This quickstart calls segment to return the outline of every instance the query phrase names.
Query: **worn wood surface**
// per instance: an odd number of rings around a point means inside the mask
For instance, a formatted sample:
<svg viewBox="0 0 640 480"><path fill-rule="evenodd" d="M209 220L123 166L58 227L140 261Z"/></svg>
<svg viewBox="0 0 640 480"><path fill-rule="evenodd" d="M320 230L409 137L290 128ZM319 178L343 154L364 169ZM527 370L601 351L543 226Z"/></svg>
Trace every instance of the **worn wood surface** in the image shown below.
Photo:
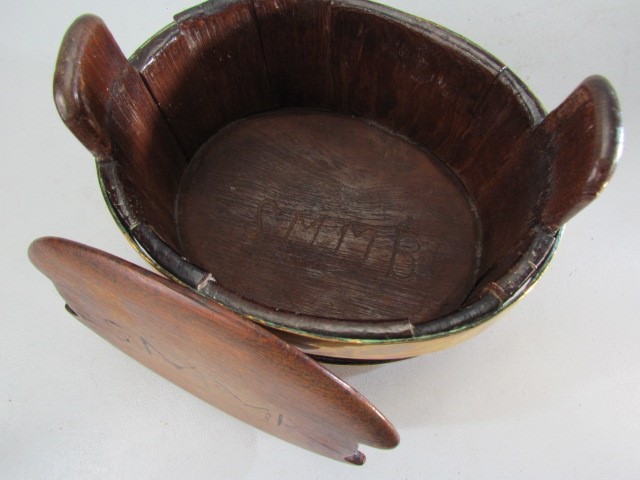
<svg viewBox="0 0 640 480"><path fill-rule="evenodd" d="M592 201L602 190L612 175L622 147L622 132L620 108L613 87L603 78L596 75L585 80L560 106L550 113L540 127L547 133L549 147L552 156L551 165L551 177L549 197L544 207L543 223L552 228L558 228Z"/></svg>
<svg viewBox="0 0 640 480"><path fill-rule="evenodd" d="M504 276L527 248L535 234L534 226L540 221L540 206L545 192L548 175L548 160L538 151L528 151L525 156L519 146L528 133L543 117L544 113L519 80L508 69L503 68L476 108L473 117L452 153L446 160L473 198L480 218L483 232L482 255L478 273L476 293L481 292L487 284Z"/></svg>
<svg viewBox="0 0 640 480"><path fill-rule="evenodd" d="M331 22L332 2L328 0L309 1L305 0L269 0L254 2L260 36L271 87L275 102L281 107L302 107L331 108L333 104L333 90L331 72Z"/></svg>
<svg viewBox="0 0 640 480"><path fill-rule="evenodd" d="M269 109L275 106L273 101L252 2L248 0L228 1L206 2L175 16L175 26L165 31L166 40L138 54L141 58L135 61L159 107L189 158L215 132L227 124L255 112Z"/></svg>
<svg viewBox="0 0 640 480"><path fill-rule="evenodd" d="M171 244L175 244L175 230L173 226L173 206L180 176L186 164L186 159L137 71L130 65L103 22L97 16L85 15L76 20L66 34L59 53L54 80L54 98L61 117L70 129L96 157L99 167L117 171L118 185L106 185L106 192L115 204L119 202L112 195L115 190L122 190L126 199L127 221L131 226L144 219L154 224L154 228Z"/></svg>
<svg viewBox="0 0 640 480"><path fill-rule="evenodd" d="M612 88L602 79L589 79L547 118L537 100L506 66L465 39L436 25L363 0L226 0L208 2L175 16L175 21L143 46L128 64L103 24L94 17L83 17L72 27L63 44L56 74L56 100L65 122L98 158L101 180L116 217L138 246L167 274L268 326L341 338L403 338L463 329L495 310L529 282L545 262L561 225L596 196L610 176L621 139L619 111Z"/></svg>
<svg viewBox="0 0 640 480"><path fill-rule="evenodd" d="M478 220L462 185L440 162L425 151L362 120L322 112L281 111L236 123L212 138L192 160L182 182L176 213L182 252L190 261L215 274L217 283L256 302L293 313L356 320L433 318L450 312L463 302L473 285L480 239Z"/></svg>
<svg viewBox="0 0 640 480"><path fill-rule="evenodd" d="M415 141L446 162L460 140L475 112L477 106L491 85L502 66L494 59L452 34L430 23L406 16L389 17L395 13L388 8L361 1L337 1L332 8L331 41L332 75L336 110L374 120L384 126Z"/></svg>
<svg viewBox="0 0 640 480"><path fill-rule="evenodd" d="M241 420L298 446L334 459L362 465L366 457L358 450L359 442L381 448L394 448L400 440L393 426L359 393L302 353L261 328L224 308L172 282L101 251L63 239L49 237L35 241L28 251L33 264L52 280L68 307L80 321L113 345L157 373L202 399Z"/></svg>

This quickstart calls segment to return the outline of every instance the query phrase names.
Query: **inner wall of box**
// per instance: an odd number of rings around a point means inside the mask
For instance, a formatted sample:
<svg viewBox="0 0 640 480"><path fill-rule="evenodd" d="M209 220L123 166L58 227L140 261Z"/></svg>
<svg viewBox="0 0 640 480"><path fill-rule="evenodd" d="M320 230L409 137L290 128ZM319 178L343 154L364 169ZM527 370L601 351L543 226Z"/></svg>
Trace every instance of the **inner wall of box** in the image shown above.
<svg viewBox="0 0 640 480"><path fill-rule="evenodd" d="M420 147L431 158L444 163L463 185L473 213L480 220L473 255L476 259L474 270L465 276L465 293L456 299L464 304L474 300L485 285L503 276L531 242L532 228L539 223L541 195L547 174L545 162L525 148L530 128L542 118L542 111L519 81L499 62L458 37L438 27L378 6L362 2L292 1L249 1L209 3L176 16L175 22L134 55L132 63L137 68L186 159L191 159L210 138L229 124L259 113L283 109L318 109L369 120ZM161 178L183 178L185 160L177 160L147 174L145 183L134 188L153 190L156 177L171 208L146 210L145 219L170 246L188 258L176 228L175 209L180 182L168 189ZM449 303L438 310L416 313L411 321L421 321L454 311L459 305ZM386 310L382 318L405 318L402 311L391 317ZM437 238L440 243L455 242L455 238ZM354 318L348 310L342 318ZM338 310L329 316L342 317ZM384 293L384 284L375 288ZM323 316L322 312L303 312ZM217 245L207 246L215 252Z"/></svg>

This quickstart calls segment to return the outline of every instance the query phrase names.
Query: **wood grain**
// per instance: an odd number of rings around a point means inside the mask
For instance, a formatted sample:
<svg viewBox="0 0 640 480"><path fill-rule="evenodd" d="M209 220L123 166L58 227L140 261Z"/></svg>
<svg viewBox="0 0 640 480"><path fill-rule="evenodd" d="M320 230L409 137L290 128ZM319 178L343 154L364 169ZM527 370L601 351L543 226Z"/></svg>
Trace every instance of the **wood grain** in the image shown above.
<svg viewBox="0 0 640 480"><path fill-rule="evenodd" d="M277 105L281 107L303 107L328 108L332 106L332 82L330 66L331 38L331 1L327 0L310 1L306 0L254 0L258 26L272 91Z"/></svg>
<svg viewBox="0 0 640 480"><path fill-rule="evenodd" d="M490 56L461 39L456 35L433 24L382 6L360 1L335 1L332 6L331 53L335 110L371 119L395 132L406 136L421 145L446 162L457 146L484 95L491 86L502 65Z"/></svg>
<svg viewBox="0 0 640 480"><path fill-rule="evenodd" d="M127 224L131 226L144 219L154 224L154 228L172 245L177 244L173 224L173 207L180 177L186 164L184 155L138 73L129 63L101 19L92 15L85 15L75 21L66 34L59 52L54 80L54 98L61 117L67 126L95 156L101 168L108 164L112 164L108 169L117 171L114 177L119 180L115 183L109 182L105 187L105 193L116 203L120 202L113 194L120 190L126 191Z"/></svg>
<svg viewBox="0 0 640 480"><path fill-rule="evenodd" d="M135 63L189 159L207 139L225 125L248 115L275 107L271 92L253 5L250 0L226 0L207 2L175 16L175 25L165 30L162 35L162 40L150 44L133 58Z"/></svg>
<svg viewBox="0 0 640 480"><path fill-rule="evenodd" d="M297 110L254 117L232 125L207 142L190 164L181 186L176 212L182 252L190 261L215 274L217 284L278 311L324 317L371 321L407 318L418 322L449 313L463 302L473 286L478 260L479 225L469 198L457 179L433 156L402 139L364 121L329 113Z"/></svg>
<svg viewBox="0 0 640 480"><path fill-rule="evenodd" d="M451 156L447 158L447 164L456 174L476 203L483 231L483 251L478 277L483 279L477 291L481 291L486 284L503 276L527 248L535 234L534 226L540 222L541 207L548 181L548 159L540 151L524 156L521 145L530 131L545 116L542 109L518 78L504 67L478 106L472 119Z"/></svg>
<svg viewBox="0 0 640 480"><path fill-rule="evenodd" d="M590 78L548 116L523 82L501 62L462 37L432 23L365 0L226 0L206 2L176 16L174 22L147 42L128 63L100 20L86 16L73 25L62 46L56 74L56 100L64 122L98 158L101 184L114 215L136 247L163 272L265 326L298 334L301 349L322 335L339 357L336 339L344 339L346 352L358 341L400 339L421 342L420 331L435 336L473 328L530 285L544 267L563 223L597 196L611 174L622 141L619 108L613 90L603 78Z"/></svg>
<svg viewBox="0 0 640 480"><path fill-rule="evenodd" d="M360 394L305 355L260 327L220 306L172 282L98 250L60 238L44 238L35 241L28 251L33 264L52 280L70 309L82 323L133 358L177 385L235 417L268 433L301 447L339 461L362 464L365 459L357 444L362 443L381 448L394 448L400 440L393 426Z"/></svg>
<svg viewBox="0 0 640 480"><path fill-rule="evenodd" d="M547 132L552 151L550 193L544 208L543 222L552 228L557 229L588 204L602 191L612 175L622 147L622 128L620 108L615 92L607 80L599 76L593 76L588 78L557 108L548 115L540 128Z"/></svg>

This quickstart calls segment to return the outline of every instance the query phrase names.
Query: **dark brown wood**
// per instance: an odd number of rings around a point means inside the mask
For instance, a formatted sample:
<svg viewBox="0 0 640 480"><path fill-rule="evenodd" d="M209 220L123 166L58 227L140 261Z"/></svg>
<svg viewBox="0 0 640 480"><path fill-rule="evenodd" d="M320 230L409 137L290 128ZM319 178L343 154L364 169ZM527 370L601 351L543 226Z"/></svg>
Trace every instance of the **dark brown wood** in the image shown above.
<svg viewBox="0 0 640 480"><path fill-rule="evenodd" d="M54 98L61 117L70 129L96 157L101 168L115 169L120 180L119 185L107 185L105 191L117 205L120 201L113 196L116 190L123 190L129 214L127 221L131 227L143 218L148 219L168 242L176 244L173 223L173 207L180 177L186 163L185 157L138 73L128 62L105 25L97 16L85 15L76 20L65 36L58 58L54 81ZM104 167L113 161L118 165Z"/></svg>
<svg viewBox="0 0 640 480"><path fill-rule="evenodd" d="M552 158L551 163L551 179L549 196L544 207L543 222L549 227L557 229L593 200L605 186L612 174L621 151L622 141L622 131L619 105L613 87L603 78L596 75L585 80L561 105L548 115L541 127L548 134Z"/></svg>
<svg viewBox="0 0 640 480"><path fill-rule="evenodd" d="M275 98L279 107L302 107L329 108L333 106L331 63L331 0L310 1L306 0L254 0L261 40L269 75L270 83Z"/></svg>
<svg viewBox="0 0 640 480"><path fill-rule="evenodd" d="M101 182L116 218L140 249L167 275L268 327L287 331L287 339L300 337L295 345L330 356L363 355L372 360L416 354L412 344L474 328L527 288L545 266L562 224L600 192L610 174L621 142L619 111L612 89L603 79L589 79L548 117L524 84L502 63L463 38L436 25L364 0L228 0L208 2L175 16L176 21L145 44L128 64L104 27L95 17L86 17L73 26L60 51L55 93L64 121L98 158ZM404 340L385 351L373 341ZM362 340L376 353L365 356Z"/></svg>
<svg viewBox="0 0 640 480"><path fill-rule="evenodd" d="M557 108L545 118L534 106L520 104L509 98L502 88L494 88L477 118L486 129L482 141L464 143L457 162L452 166L466 185L476 202L485 234L480 288L490 285L500 291L507 288L505 282L497 282L500 278L512 271L517 260L538 230L555 232L578 211L592 201L603 188L612 174L621 144L621 128L619 107L614 93L607 81L600 77L591 77L584 82ZM485 166L501 161L492 176L487 176ZM504 72L501 76L502 81L517 82L511 74ZM487 144L494 152L504 148L505 154L491 157ZM469 144L478 146L475 152L466 151ZM470 128L470 132L482 132L483 128Z"/></svg>
<svg viewBox="0 0 640 480"><path fill-rule="evenodd" d="M531 129L544 118L544 113L521 82L508 69L503 68L478 106L472 120L468 125L454 152L447 162L468 190L476 205L483 230L482 252L478 275L482 279L477 288L478 293L490 282L498 279L505 275L530 244L535 233L534 226L540 222L540 204L545 192L548 175L548 161L540 152L532 156L522 155L520 146Z"/></svg>
<svg viewBox="0 0 640 480"><path fill-rule="evenodd" d="M70 310L80 321L120 350L177 385L235 417L279 438L330 458L360 465L366 459L358 449L359 442L380 448L394 448L400 440L393 426L359 393L302 353L261 328L224 308L172 282L99 250L59 238L44 238L35 241L28 251L33 264L52 280Z"/></svg>
<svg viewBox="0 0 640 480"><path fill-rule="evenodd" d="M331 51L335 110L374 120L384 126L415 141L446 162L459 143L480 102L503 65L456 35L430 23L369 2L347 0L332 2Z"/></svg>
<svg viewBox="0 0 640 480"><path fill-rule="evenodd" d="M172 129L179 140L188 158L213 134L225 125L250 114L275 107L271 92L252 2L248 0L224 0L207 2L175 16L175 25L164 30L162 42L155 42L134 56L134 61Z"/></svg>
<svg viewBox="0 0 640 480"><path fill-rule="evenodd" d="M436 318L457 308L473 288L480 234L477 216L462 185L439 161L422 149L365 121L339 115L305 110L267 114L236 123L210 139L191 162L182 183L176 212L182 253L192 262L215 274L217 283L260 304L288 312L331 318L372 320Z"/></svg>

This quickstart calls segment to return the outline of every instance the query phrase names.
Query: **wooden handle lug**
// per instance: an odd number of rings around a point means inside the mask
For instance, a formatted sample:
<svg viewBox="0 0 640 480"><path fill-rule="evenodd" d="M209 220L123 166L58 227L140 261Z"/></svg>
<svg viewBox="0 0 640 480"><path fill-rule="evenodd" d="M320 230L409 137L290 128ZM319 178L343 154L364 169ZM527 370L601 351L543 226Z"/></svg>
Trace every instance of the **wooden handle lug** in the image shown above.
<svg viewBox="0 0 640 480"><path fill-rule="evenodd" d="M623 137L619 104L615 92L607 80L599 76L592 76L583 81L562 104L548 115L540 126L548 135L551 154L551 178L549 196L543 214L543 223L555 231L594 199L606 185L614 170L617 161L621 153Z"/></svg>
<svg viewBox="0 0 640 480"><path fill-rule="evenodd" d="M113 145L106 127L110 100L117 81L129 64L104 23L99 17L92 15L85 15L78 18L68 30L63 40L57 60L54 78L54 100L58 111L63 121L79 140L99 159L109 156Z"/></svg>

